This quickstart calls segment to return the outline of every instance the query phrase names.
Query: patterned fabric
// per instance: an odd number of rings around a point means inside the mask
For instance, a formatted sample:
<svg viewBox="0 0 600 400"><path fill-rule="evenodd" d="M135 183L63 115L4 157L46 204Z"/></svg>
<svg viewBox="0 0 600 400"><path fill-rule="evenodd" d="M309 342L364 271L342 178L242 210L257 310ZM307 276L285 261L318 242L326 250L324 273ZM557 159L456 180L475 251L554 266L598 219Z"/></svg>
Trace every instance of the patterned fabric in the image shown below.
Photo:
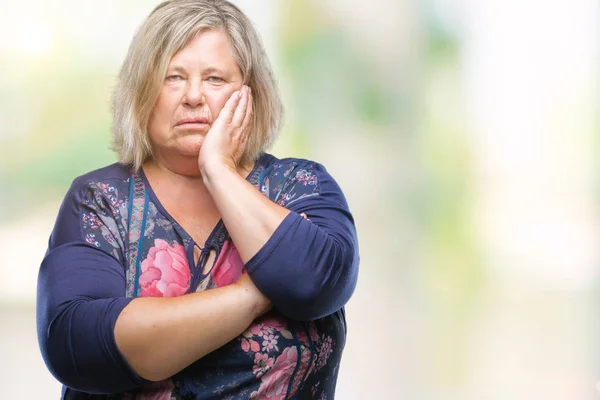
<svg viewBox="0 0 600 400"><path fill-rule="evenodd" d="M127 286L126 293L127 297L134 297L138 292L139 267L140 265L139 257L141 256L140 247L143 243L142 233L145 227L147 209L149 201L145 186L141 179L135 175L130 178L128 226L128 245L126 251L127 267L126 272Z"/></svg>
<svg viewBox="0 0 600 400"><path fill-rule="evenodd" d="M253 323L242 335L188 367L170 379L135 391L106 396L70 397L76 399L90 398L143 400L216 399L318 399L333 398L338 368L345 341L345 321L342 311L316 321L304 322L289 320L276 311L271 311ZM219 222L204 244L197 244L169 214L158 201L142 172L119 185L97 182L91 185L94 189L86 200L88 208L92 203L106 206L103 213L84 213L81 217L82 229L87 241L120 259L126 267L126 296L131 297L172 297L231 284L243 273L244 265L223 223ZM319 182L310 162L297 161L279 161L268 165L264 156L259 160L247 179L264 195L280 205L286 207L302 198L319 195ZM212 249L216 253L215 261L209 269L204 268ZM194 265L194 246L201 248L198 264Z"/></svg>

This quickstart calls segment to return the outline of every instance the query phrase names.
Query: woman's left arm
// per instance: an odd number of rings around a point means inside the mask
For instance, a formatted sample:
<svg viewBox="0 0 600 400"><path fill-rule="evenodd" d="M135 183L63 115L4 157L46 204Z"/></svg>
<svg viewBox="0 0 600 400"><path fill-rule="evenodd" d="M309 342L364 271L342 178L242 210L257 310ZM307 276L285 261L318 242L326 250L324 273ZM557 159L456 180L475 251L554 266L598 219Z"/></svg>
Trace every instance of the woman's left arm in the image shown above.
<svg viewBox="0 0 600 400"><path fill-rule="evenodd" d="M299 320L313 320L330 314L342 308L353 293L357 281L359 257L356 230L344 196L337 184L321 165L310 163L310 172L315 178L314 183L317 187L315 193L299 199L293 199L285 208L268 199L231 168L217 165L205 169L204 179L218 207L224 222L249 273L255 284L273 303L276 308L288 317ZM291 193L293 189L287 185L286 192ZM309 221L302 217L300 213L307 214ZM302 181L290 184L302 186Z"/></svg>
<svg viewBox="0 0 600 400"><path fill-rule="evenodd" d="M224 223L242 259L251 278L262 293L269 298L277 309L290 318L300 320L313 320L333 313L342 308L349 299L355 288L358 272L358 247L354 222L341 191L333 179L319 166L312 164L320 180L317 194L288 203L288 210L265 197L237 172L236 164L244 150L249 137L253 111L252 95L248 87L244 86L241 90L232 94L204 139L198 161L203 180L218 208ZM311 220L306 220L298 213L305 213Z"/></svg>

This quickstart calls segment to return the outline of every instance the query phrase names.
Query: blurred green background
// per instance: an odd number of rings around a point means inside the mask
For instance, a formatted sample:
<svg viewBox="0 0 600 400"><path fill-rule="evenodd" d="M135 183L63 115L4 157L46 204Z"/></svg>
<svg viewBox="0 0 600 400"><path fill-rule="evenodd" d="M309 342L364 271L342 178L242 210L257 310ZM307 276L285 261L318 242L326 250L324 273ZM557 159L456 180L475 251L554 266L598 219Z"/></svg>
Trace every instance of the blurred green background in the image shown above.
<svg viewBox="0 0 600 400"><path fill-rule="evenodd" d="M596 399L600 397L598 296L599 226L598 123L600 56L600 4L594 0L497 2L380 0L242 0L235 2L250 16L261 34L277 76L286 106L286 123L273 154L314 159L324 164L342 186L356 219L361 247L361 269L358 287L347 308L349 334L338 383L339 399ZM115 161L108 148L110 123L109 100L115 77L136 28L158 2L147 0L133 2L61 0L57 2L4 0L0 5L0 291L0 339L2 398L20 398L24 386L35 399L57 399L60 387L43 365L36 342L34 312L36 276L61 199L74 177Z"/></svg>

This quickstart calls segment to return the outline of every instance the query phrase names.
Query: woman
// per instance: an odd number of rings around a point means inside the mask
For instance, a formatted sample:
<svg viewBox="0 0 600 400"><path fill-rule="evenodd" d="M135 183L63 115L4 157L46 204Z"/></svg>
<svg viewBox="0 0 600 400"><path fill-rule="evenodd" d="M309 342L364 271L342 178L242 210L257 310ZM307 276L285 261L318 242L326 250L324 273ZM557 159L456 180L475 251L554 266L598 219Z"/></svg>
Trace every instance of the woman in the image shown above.
<svg viewBox="0 0 600 400"><path fill-rule="evenodd" d="M257 35L246 16L230 2L219 0L174 0L161 3L145 21L134 38L121 71L113 102L114 119L113 136L119 162L75 179L63 202L40 271L38 285L38 336L44 360L54 376L64 384L63 399L243 399L332 398L346 331L343 309L356 285L358 264L357 241L353 220L340 188L321 165L301 159L278 159L264 152L278 133L282 109L268 62Z"/></svg>

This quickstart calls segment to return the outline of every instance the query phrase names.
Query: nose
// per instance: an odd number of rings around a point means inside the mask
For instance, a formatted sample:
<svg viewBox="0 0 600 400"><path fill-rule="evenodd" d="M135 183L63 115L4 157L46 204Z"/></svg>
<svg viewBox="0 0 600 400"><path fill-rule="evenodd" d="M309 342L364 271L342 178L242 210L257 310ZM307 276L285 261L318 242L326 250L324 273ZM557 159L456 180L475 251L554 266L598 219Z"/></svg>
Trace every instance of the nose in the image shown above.
<svg viewBox="0 0 600 400"><path fill-rule="evenodd" d="M186 88L184 96L183 101L186 106L191 108L195 108L202 105L205 101L205 97L203 84L202 80L196 79L189 79L186 84Z"/></svg>

